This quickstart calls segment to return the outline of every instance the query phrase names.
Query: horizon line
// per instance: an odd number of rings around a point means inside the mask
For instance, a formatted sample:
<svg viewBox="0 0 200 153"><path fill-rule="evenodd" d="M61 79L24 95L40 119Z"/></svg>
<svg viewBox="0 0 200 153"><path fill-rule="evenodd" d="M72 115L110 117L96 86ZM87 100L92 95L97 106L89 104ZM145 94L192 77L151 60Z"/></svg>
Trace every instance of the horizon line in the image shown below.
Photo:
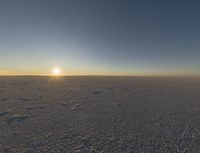
<svg viewBox="0 0 200 153"><path fill-rule="evenodd" d="M200 75L61 75L57 76L51 75L32 75L26 74L22 75L18 74L20 75L0 75L0 77L58 77L56 78L63 77L191 77L200 78Z"/></svg>

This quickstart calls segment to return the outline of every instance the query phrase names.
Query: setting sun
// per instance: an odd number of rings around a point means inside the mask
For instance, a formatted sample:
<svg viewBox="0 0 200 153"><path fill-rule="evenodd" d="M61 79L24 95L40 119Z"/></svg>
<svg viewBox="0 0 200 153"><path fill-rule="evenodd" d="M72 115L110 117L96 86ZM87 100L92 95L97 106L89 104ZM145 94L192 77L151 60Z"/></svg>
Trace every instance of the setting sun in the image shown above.
<svg viewBox="0 0 200 153"><path fill-rule="evenodd" d="M52 70L52 74L55 76L59 76L61 73L61 69L59 68L53 68Z"/></svg>

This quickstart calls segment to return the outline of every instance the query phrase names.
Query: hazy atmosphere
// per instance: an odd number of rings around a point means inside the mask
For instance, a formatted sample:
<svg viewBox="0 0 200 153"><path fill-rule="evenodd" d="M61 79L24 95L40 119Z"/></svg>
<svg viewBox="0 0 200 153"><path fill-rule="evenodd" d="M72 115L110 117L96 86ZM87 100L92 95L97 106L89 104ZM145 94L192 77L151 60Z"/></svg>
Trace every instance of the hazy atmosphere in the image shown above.
<svg viewBox="0 0 200 153"><path fill-rule="evenodd" d="M200 65L200 46L199 42L200 38L200 22L199 18L200 12L200 1L189 1L168 0L164 1L154 0L150 1L146 0L69 0L0 0L0 75L50 75L53 67L58 67L62 70L62 75L200 75Z"/></svg>

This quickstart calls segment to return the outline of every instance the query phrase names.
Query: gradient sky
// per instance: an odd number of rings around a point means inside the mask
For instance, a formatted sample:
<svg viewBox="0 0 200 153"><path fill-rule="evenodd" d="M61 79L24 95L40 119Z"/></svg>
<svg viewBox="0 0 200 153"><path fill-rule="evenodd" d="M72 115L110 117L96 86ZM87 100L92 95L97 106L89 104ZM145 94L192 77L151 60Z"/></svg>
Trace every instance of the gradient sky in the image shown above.
<svg viewBox="0 0 200 153"><path fill-rule="evenodd" d="M0 0L0 75L19 74L25 74L38 75L49 74L53 67L60 67L65 75L149 75L200 75L200 1L196 0L118 0Z"/></svg>

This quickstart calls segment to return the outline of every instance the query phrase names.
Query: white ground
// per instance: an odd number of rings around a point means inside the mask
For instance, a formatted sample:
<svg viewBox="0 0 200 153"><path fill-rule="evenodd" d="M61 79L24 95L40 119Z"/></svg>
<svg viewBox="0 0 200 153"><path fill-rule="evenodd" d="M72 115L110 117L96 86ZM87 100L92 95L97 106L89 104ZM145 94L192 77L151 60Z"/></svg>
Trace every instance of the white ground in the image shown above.
<svg viewBox="0 0 200 153"><path fill-rule="evenodd" d="M200 79L179 78L129 77L66 77L62 78L38 77L0 77L0 152L5 153L103 153L198 153L200 150Z"/></svg>

